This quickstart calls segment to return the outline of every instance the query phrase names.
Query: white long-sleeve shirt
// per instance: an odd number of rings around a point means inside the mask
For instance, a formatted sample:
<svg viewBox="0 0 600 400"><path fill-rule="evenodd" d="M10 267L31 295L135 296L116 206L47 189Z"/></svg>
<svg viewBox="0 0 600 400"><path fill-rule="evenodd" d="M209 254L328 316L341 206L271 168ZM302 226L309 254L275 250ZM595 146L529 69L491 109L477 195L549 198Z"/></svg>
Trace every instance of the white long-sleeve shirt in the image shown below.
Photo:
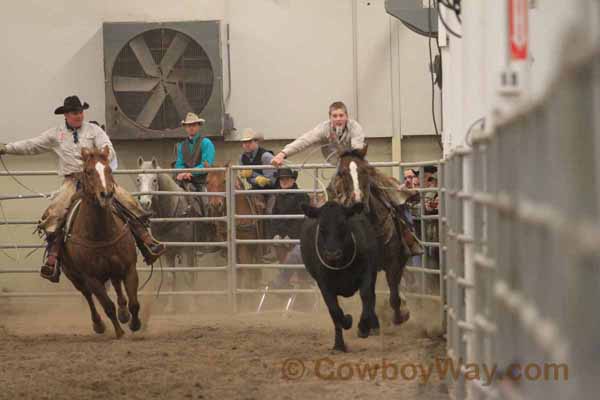
<svg viewBox="0 0 600 400"><path fill-rule="evenodd" d="M58 156L58 172L61 176L82 172L83 163L81 159L81 149L85 147L102 149L105 146L109 146L110 152L109 159L111 166L116 166L116 154L113 146L107 134L97 125L86 122L77 130L78 134L78 143L74 143L73 131L67 127L64 121L61 125L47 130L37 137L7 144L6 146L7 154L24 155L33 155L42 153L52 151Z"/></svg>
<svg viewBox="0 0 600 400"><path fill-rule="evenodd" d="M303 134L295 140L284 147L283 151L288 157L300 152L311 146L319 144L322 145L328 143L332 145L331 148L323 149L323 154L327 157L338 145L348 150L362 150L365 144L365 136L361 125L355 120L349 119L345 127L339 135L333 129L330 121L328 120L321 123L311 130Z"/></svg>

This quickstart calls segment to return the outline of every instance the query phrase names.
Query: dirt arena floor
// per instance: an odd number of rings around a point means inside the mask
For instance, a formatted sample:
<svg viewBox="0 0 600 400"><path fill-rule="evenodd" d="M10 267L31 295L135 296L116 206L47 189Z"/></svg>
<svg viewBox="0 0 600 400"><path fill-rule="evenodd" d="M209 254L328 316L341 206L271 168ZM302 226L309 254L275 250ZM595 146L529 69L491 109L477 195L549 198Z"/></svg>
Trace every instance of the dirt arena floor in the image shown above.
<svg viewBox="0 0 600 400"><path fill-rule="evenodd" d="M378 305L383 330L380 336L361 339L356 336L357 304L347 303L344 307L354 315L354 327L344 333L349 350L347 354L333 353L333 326L323 309L282 313L278 305L268 312L227 315L206 310L167 315L160 301L146 296L142 300L144 328L141 332L127 334L117 341L109 323L105 334L97 335L92 332L87 306L78 298L46 301L18 299L0 299L0 399L276 399L360 399L364 398L447 399L448 386L434 373L426 383L422 376L413 378L413 365L431 364L435 358L444 356L445 342L439 335L439 309L412 304L412 320L400 327L391 326L385 305Z"/></svg>

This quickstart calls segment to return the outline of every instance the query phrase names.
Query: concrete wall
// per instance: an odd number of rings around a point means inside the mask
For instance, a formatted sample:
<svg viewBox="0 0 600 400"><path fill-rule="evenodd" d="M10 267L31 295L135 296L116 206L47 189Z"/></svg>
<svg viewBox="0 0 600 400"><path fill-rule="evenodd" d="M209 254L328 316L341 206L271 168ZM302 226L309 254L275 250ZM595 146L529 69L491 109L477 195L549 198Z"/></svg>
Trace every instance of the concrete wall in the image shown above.
<svg viewBox="0 0 600 400"><path fill-rule="evenodd" d="M0 141L11 141L34 135L58 121L51 113L66 95L76 93L91 104L89 118L105 122L102 22L202 20L219 20L231 26L231 96L227 107L239 128L250 126L263 132L267 138L293 138L327 117L327 105L340 98L348 104L351 114L364 125L369 136L384 137L432 133L427 41L411 32L384 11L384 0L180 0L169 4L156 0L105 0L83 3L73 0L42 1L24 0L4 7L0 16L3 38L0 44L3 62L0 68L0 82L7 96L1 96L0 105L8 117L0 120ZM223 41L223 58L227 67L225 45ZM224 89L228 94L228 83L225 78Z"/></svg>

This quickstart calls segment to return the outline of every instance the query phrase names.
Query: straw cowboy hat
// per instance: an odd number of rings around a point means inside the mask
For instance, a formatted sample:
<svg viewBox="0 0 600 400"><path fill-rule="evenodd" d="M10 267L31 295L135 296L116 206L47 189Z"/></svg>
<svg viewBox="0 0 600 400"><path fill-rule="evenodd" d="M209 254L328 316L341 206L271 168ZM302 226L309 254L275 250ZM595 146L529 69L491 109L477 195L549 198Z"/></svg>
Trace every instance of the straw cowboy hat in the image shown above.
<svg viewBox="0 0 600 400"><path fill-rule="evenodd" d="M242 133L241 142L244 142L252 140L261 140L264 138L262 134L257 133L257 132L250 128L246 128Z"/></svg>
<svg viewBox="0 0 600 400"><path fill-rule="evenodd" d="M199 118L197 114L190 112L189 111L186 116L185 120L181 121L181 124L184 125L198 124L202 125L205 123L205 119Z"/></svg>
<svg viewBox="0 0 600 400"><path fill-rule="evenodd" d="M79 112L85 110L89 108L89 104L85 102L82 104L78 96L73 95L65 98L63 105L55 109L54 114L58 115L65 114L69 112Z"/></svg>

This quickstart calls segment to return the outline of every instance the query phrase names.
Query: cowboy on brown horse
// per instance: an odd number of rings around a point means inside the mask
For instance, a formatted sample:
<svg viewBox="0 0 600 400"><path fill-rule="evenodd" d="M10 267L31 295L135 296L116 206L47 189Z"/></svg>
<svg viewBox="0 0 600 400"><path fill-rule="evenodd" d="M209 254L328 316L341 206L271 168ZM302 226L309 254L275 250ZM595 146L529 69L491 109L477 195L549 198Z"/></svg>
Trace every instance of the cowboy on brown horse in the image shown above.
<svg viewBox="0 0 600 400"><path fill-rule="evenodd" d="M313 145L321 144L324 155L329 162L337 164L338 154L353 150L366 152L365 136L361 125L356 121L348 118L348 113L345 104L341 102L335 102L329 106L329 120L324 121L289 144L273 158L272 162L274 166L280 167L286 158L298 153ZM371 168L369 175L373 185L382 190L376 191L375 195L381 194L382 203L385 209L375 211L380 223L376 226L383 227L389 212L398 220L393 224L389 222L389 226L397 226L400 234L412 255L420 255L424 251L422 246L402 217L403 213L400 209L411 193L407 192L405 187L395 179L384 175L375 168ZM347 193L335 188L341 184L339 173L332 181L328 188L330 200L335 200L345 205L349 205L353 199L344 197ZM386 230L386 236L390 236L390 231Z"/></svg>
<svg viewBox="0 0 600 400"><path fill-rule="evenodd" d="M105 146L102 150L83 148L81 154L83 164L80 182L81 190L75 195L78 199L68 217L64 249L61 258L63 271L67 277L86 299L90 309L94 332L103 334L106 328L91 296L95 296L114 326L116 337L119 338L125 333L119 324L130 322L129 327L134 332L142 328L139 316L140 307L137 296L139 283L136 267L137 255L135 251L135 239L128 227L128 223L115 212L114 203L116 186L109 164L109 147ZM118 311L108 294L106 284L109 279L117 295ZM123 291L124 284L127 297Z"/></svg>
<svg viewBox="0 0 600 400"><path fill-rule="evenodd" d="M53 282L59 282L60 271L58 260L63 241L63 226L74 196L78 190L83 164L80 153L83 148L96 148L101 149L107 146L110 152L109 160L112 165L116 160L114 148L107 134L97 125L85 122L83 111L90 107L87 103L82 103L76 95L65 98L63 105L55 110L55 115L64 115L65 122L44 132L37 137L8 144L0 144L0 154L31 155L52 151L59 157L58 173L65 178L62 185L54 196L39 222L38 229L46 235L47 243L47 257L45 263L41 268L41 276ZM128 222L140 250L144 256L146 263L151 264L166 250L164 246L155 240L147 229L147 214L129 193L119 186L115 186L115 198L117 207L123 210L123 214L127 216Z"/></svg>

